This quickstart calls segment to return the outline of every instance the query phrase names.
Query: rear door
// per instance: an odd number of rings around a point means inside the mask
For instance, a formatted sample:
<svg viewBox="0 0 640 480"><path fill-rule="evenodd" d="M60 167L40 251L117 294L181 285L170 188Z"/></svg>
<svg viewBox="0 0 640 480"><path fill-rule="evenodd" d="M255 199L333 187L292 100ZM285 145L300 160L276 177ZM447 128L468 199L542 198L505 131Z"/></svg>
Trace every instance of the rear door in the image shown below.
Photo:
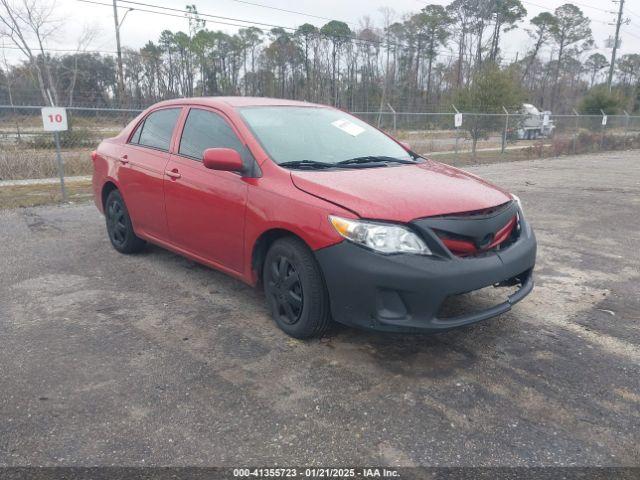
<svg viewBox="0 0 640 480"><path fill-rule="evenodd" d="M205 168L202 162L203 151L208 148L231 148L237 150L248 163L248 151L227 119L220 113L204 107L191 107L186 117L182 131L166 169L165 184L165 203L170 237L173 244L189 252L240 274L243 268L243 243L245 210L248 186L239 174L234 172L216 171Z"/></svg>
<svg viewBox="0 0 640 480"><path fill-rule="evenodd" d="M118 171L118 177L121 189L135 229L137 233L165 240L169 238L164 203L164 173L170 156L169 151L174 132L182 107L172 107L154 110L137 126L119 158L120 167Z"/></svg>

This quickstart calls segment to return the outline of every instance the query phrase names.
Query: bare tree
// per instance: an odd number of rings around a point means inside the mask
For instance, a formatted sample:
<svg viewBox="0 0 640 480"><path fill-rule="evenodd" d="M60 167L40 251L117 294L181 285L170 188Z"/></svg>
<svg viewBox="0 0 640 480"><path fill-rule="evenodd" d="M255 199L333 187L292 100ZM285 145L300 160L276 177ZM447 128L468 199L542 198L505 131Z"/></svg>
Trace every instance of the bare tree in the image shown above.
<svg viewBox="0 0 640 480"><path fill-rule="evenodd" d="M45 51L46 42L52 36L61 23L54 18L55 3L47 3L40 0L0 0L0 36L7 38L15 45L26 58L34 72L38 81L40 92L45 103L49 101L47 90L50 91L54 102L58 103L58 96L50 65L49 58ZM35 41L35 45L30 44Z"/></svg>
<svg viewBox="0 0 640 480"><path fill-rule="evenodd" d="M85 26L77 42L76 53L73 57L73 63L71 71L71 77L68 90L68 105L69 107L73 106L75 88L79 72L79 63L80 53L85 52L96 36L98 32L97 28L93 27Z"/></svg>
<svg viewBox="0 0 640 480"><path fill-rule="evenodd" d="M15 120L15 124L17 135L17 139L19 143L21 139L20 124L17 119L16 111L13 98L12 87L13 85L11 73L11 68L7 59L6 54L6 50L2 48L2 68L6 73L6 83L7 93L9 104L12 108ZM4 40L1 45L4 47Z"/></svg>

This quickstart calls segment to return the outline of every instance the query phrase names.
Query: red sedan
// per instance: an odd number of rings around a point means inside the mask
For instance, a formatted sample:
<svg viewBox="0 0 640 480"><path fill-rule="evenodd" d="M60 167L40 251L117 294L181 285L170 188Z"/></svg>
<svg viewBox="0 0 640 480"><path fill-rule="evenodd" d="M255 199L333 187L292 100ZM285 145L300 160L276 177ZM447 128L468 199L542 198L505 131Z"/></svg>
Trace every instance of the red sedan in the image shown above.
<svg viewBox="0 0 640 480"><path fill-rule="evenodd" d="M97 208L105 214L108 235L116 251L129 254L141 250L149 241L264 289L271 314L280 328L293 337L306 338L323 334L332 319L350 325L395 332L434 332L470 324L503 313L532 290L537 241L516 197L466 172L425 159L380 131L342 111L330 107L286 100L240 97L183 99L161 102L144 111L117 136L104 140L93 154L94 169L93 184ZM439 312L446 298L493 285L517 287L516 291L494 306L447 318Z"/></svg>

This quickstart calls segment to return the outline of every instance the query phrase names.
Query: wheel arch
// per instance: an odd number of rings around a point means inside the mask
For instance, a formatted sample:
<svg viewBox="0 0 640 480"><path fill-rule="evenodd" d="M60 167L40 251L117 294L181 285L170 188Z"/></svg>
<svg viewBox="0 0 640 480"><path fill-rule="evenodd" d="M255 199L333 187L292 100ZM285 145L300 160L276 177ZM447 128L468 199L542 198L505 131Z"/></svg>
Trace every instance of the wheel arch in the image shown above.
<svg viewBox="0 0 640 480"><path fill-rule="evenodd" d="M251 270L254 281L256 284L260 284L262 280L262 271L267 252L273 243L281 238L290 237L296 238L303 242L311 251L312 249L306 240L292 230L281 227L275 227L262 232L253 245L251 257Z"/></svg>
<svg viewBox="0 0 640 480"><path fill-rule="evenodd" d="M101 191L101 204L104 210L107 198L110 193L115 190L119 190L119 189L116 183L109 179L103 184Z"/></svg>

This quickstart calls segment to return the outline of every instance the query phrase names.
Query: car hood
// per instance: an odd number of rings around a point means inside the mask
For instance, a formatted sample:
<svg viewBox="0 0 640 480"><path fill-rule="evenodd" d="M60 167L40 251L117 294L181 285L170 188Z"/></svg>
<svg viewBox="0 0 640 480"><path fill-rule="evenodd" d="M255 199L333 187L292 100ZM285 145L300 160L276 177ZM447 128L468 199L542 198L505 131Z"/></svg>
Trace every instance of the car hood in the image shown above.
<svg viewBox="0 0 640 480"><path fill-rule="evenodd" d="M474 175L452 167L431 161L416 165L404 165L375 168L345 169L322 171L292 171L291 175L294 185L301 190L350 210L363 218L404 222L424 217L480 210L503 204L511 199L509 194Z"/></svg>

